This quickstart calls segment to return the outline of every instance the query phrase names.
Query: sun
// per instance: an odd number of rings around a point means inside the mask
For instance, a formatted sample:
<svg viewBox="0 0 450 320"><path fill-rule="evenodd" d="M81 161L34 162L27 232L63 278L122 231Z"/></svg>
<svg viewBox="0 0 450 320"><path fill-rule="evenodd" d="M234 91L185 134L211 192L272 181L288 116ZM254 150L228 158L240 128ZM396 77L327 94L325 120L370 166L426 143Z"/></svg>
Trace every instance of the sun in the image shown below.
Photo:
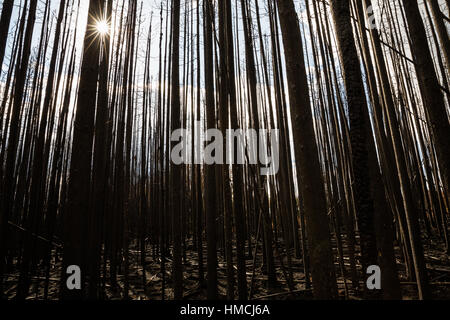
<svg viewBox="0 0 450 320"><path fill-rule="evenodd" d="M101 20L97 22L95 27L97 32L100 36L104 36L108 34L109 34L109 25L107 21L105 20Z"/></svg>

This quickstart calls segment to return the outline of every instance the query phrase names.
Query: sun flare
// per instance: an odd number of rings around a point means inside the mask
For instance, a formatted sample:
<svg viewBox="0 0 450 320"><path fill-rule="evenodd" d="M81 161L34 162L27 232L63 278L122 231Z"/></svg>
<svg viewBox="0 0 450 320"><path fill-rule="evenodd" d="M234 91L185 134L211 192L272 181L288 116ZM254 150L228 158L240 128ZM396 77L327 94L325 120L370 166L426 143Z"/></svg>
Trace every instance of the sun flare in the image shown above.
<svg viewBox="0 0 450 320"><path fill-rule="evenodd" d="M96 31L102 36L109 34L109 26L108 22L104 20L101 20L97 22L95 28L96 26Z"/></svg>

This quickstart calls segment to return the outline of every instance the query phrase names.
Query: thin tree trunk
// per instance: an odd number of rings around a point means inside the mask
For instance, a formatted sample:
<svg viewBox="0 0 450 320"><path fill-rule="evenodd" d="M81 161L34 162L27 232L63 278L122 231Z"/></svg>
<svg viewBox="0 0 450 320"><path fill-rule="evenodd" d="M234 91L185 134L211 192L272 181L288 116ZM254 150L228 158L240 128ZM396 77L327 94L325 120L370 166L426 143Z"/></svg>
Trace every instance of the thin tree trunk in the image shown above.
<svg viewBox="0 0 450 320"><path fill-rule="evenodd" d="M3 2L2 11L0 19L0 71L3 64L4 57L8 36L9 29L14 2L14 0L4 0Z"/></svg>
<svg viewBox="0 0 450 320"><path fill-rule="evenodd" d="M311 268L314 296L318 299L331 299L337 297L337 288L329 235L329 225L325 203L325 194L322 176L320 168L310 105L306 73L305 69L301 36L293 1L289 0L277 0L285 53L290 102L293 118L294 139L296 147L295 152L299 177L299 185L305 209L309 250L311 257Z"/></svg>
<svg viewBox="0 0 450 320"><path fill-rule="evenodd" d="M69 290L65 284L68 277L66 270L68 266L75 265L79 266L82 270L86 270L85 250L84 246L87 229L90 195L92 150L94 134L94 114L97 91L97 81L99 70L99 41L95 40L95 19L101 13L98 1L91 0L89 6L89 15L84 42L83 60L81 69L78 99L73 136L73 141L69 183L67 211L64 216L64 247L61 296L65 299L78 299L84 297L84 278L82 282L83 290Z"/></svg>

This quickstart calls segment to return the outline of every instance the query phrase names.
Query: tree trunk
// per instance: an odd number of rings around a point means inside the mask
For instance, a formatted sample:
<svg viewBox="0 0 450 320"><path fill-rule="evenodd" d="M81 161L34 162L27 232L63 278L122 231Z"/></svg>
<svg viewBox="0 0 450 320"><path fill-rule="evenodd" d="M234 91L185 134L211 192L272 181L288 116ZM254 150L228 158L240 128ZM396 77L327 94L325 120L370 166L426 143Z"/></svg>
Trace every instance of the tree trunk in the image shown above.
<svg viewBox="0 0 450 320"><path fill-rule="evenodd" d="M449 193L450 157L450 125L442 92L435 71L431 52L428 45L428 41L417 1L402 0L411 41L411 48L415 63L415 66L427 116L431 130L442 179L444 186L444 192L447 196L448 202L450 199Z"/></svg>
<svg viewBox="0 0 450 320"><path fill-rule="evenodd" d="M362 257L362 263L363 273L365 273L368 267L377 264L377 254L376 239L374 227L374 211L369 172L368 149L371 130L366 124L365 119L368 118L368 107L365 98L362 76L359 63L359 58L356 49L350 17L350 0L333 0L331 5L337 36L338 49L341 61L348 103L350 122L350 135L352 164L354 176L354 194L356 211L360 233L360 241Z"/></svg>
<svg viewBox="0 0 450 320"><path fill-rule="evenodd" d="M285 53L287 78L289 83L289 96L292 111L296 161L299 178L299 185L305 210L309 248L313 288L315 299L332 299L337 297L337 287L329 235L329 224L325 202L325 193L322 175L320 168L314 130L308 90L308 86L303 54L303 46L293 0L277 0Z"/></svg>
<svg viewBox="0 0 450 320"><path fill-rule="evenodd" d="M2 11L0 19L0 71L2 66L8 37L9 28L13 9L14 0L4 0L3 2Z"/></svg>
<svg viewBox="0 0 450 320"><path fill-rule="evenodd" d="M175 300L181 300L183 296L183 277L181 247L181 219L182 215L181 200L181 187L182 167L175 165L171 166L170 179L171 195L170 204L173 223L173 268L174 296ZM180 25L180 0L173 0L172 5L173 14L172 19L172 58L171 93L171 132L181 128L180 97L179 57Z"/></svg>
<svg viewBox="0 0 450 320"><path fill-rule="evenodd" d="M92 150L94 134L94 118L96 106L97 87L99 68L99 59L100 47L98 38L95 38L95 29L90 26L95 25L95 20L101 12L99 2L95 0L91 0L89 6L89 15L84 42L84 49L81 70L77 105L73 135L72 152L68 193L67 211L64 216L64 246L61 295L63 299L78 299L84 297L84 275L87 270L88 261L86 261L84 244L88 229L88 218L90 195ZM83 275L82 290L69 290L66 286L67 275L66 268L73 265L80 266Z"/></svg>

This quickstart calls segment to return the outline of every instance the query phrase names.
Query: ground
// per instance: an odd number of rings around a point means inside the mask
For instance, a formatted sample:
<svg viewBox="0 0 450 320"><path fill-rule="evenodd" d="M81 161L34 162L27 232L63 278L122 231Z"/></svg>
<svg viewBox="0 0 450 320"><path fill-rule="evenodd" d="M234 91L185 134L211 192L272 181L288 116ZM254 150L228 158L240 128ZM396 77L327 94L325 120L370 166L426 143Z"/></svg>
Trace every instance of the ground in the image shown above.
<svg viewBox="0 0 450 320"><path fill-rule="evenodd" d="M305 288L305 279L303 271L303 262L291 251L293 277L295 284L293 292L289 291L281 266L279 257L274 253L278 283L276 289L268 290L266 286L267 275L263 274L261 248L259 247L255 267L253 258L248 256L246 261L249 286L253 276L254 282L252 293L252 300L269 300L312 299L312 291ZM146 290L143 289L142 268L139 264L140 254L136 244L130 248L129 298L136 300L161 300L162 277L159 259L153 259L151 247L147 246L146 271ZM438 240L429 239L424 247L426 254L426 261L434 299L450 299L450 258L445 252L443 244ZM191 240L186 243L186 253L184 261L184 296L186 300L206 300L206 287L198 285L198 259ZM399 248L396 247L397 259L403 297L406 300L413 300L418 298L415 283L407 278L405 267L401 262L399 254ZM55 252L53 260L53 267L50 274L49 300L58 300L60 265L59 253ZM117 286L112 286L108 280L105 284L105 300L123 300L124 277L120 267ZM32 277L32 285L28 299L43 299L44 291L45 275L41 273ZM222 259L219 251L218 276L219 299L226 299L226 262ZM10 300L15 297L19 273L18 269L13 269L6 275L6 295ZM173 296L171 277L171 256L166 258L166 299L171 300ZM344 279L340 272L338 261L335 262L338 279L338 285L340 298L345 300ZM349 284L348 299L358 299L358 294L351 290L351 283L347 273L345 281ZM282 252L283 266L287 267L288 263L285 252ZM349 260L345 259L345 267L349 270ZM278 246L281 250L281 239ZM206 249L205 247L204 256L206 258Z"/></svg>

